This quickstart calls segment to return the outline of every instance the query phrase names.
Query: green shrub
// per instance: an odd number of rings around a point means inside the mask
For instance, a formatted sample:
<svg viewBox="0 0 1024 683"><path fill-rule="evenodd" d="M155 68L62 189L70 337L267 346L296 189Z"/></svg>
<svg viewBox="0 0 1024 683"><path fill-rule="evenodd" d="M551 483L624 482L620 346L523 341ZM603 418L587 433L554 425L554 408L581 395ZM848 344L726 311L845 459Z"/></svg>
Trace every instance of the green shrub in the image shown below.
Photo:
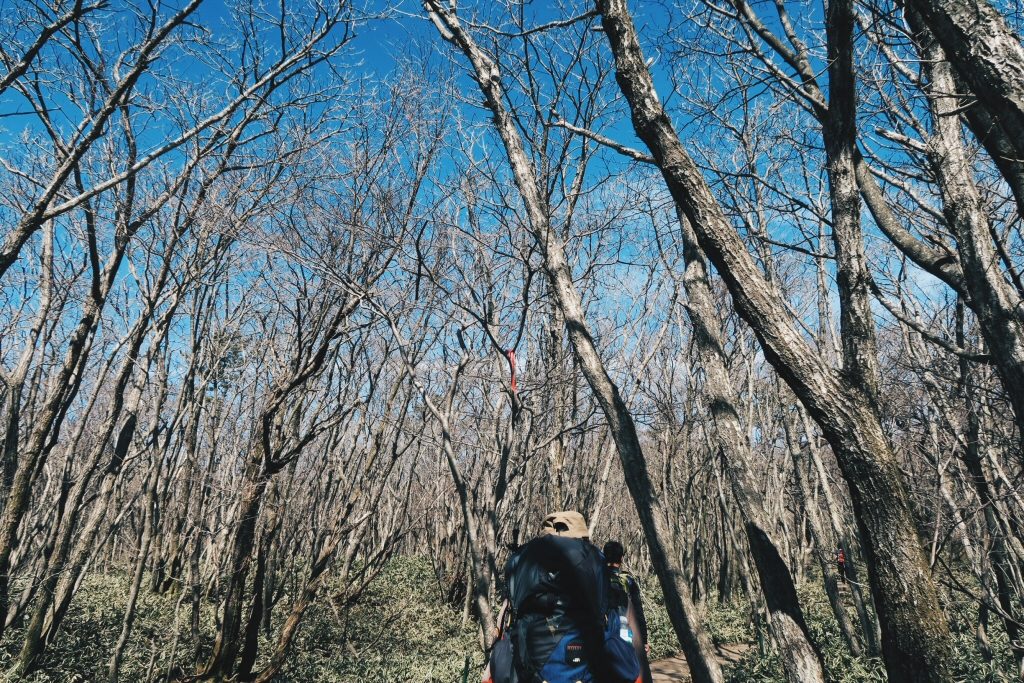
<svg viewBox="0 0 1024 683"><path fill-rule="evenodd" d="M55 643L44 652L38 670L25 679L34 683L59 683L105 679L109 657L120 633L129 587L129 577L119 573L87 575L58 632ZM173 639L174 613L178 595L169 593L161 595L143 589L139 595L133 632L122 656L120 680L125 681L144 681L149 676L165 672ZM23 643L24 631L22 627L9 629L0 643L0 670L9 671L14 665ZM177 645L178 661L188 657L193 648L188 627L189 612L187 604L180 609L180 635ZM206 623L203 628L212 635L212 624Z"/></svg>
<svg viewBox="0 0 1024 683"><path fill-rule="evenodd" d="M461 680L468 663L470 681L478 681L482 662L475 622L463 624L461 613L438 598L432 567L426 558L395 558L359 599L340 615L322 600L308 609L278 681L300 683L451 683ZM27 679L33 683L59 683L105 679L108 655L118 636L127 598L128 578L124 574L89 575L75 599L53 646L44 655L40 669ZM176 623L178 632L174 661L187 671L194 665L187 598L179 604L175 591L161 595L142 590L133 635L124 652L121 680L135 682L167 673ZM747 643L750 650L733 666L727 668L727 680L734 682L765 683L784 680L781 665L765 630L763 654L755 636L747 601L721 605L710 597L701 616L715 644ZM1006 634L997 618L992 617L988 635L995 655L991 663L981 659L975 641L976 607L970 598L955 593L947 597L955 643L955 681L982 682L1012 680L1013 663ZM880 659L850 656L822 587L813 583L800 587L800 598L812 637L821 649L830 680L840 683L859 683L887 680ZM659 592L651 587L644 593L653 660L677 653L677 641ZM24 638L23 628L12 628L0 642L0 671L12 668ZM208 648L214 633L212 605L205 605L201 626L202 643ZM287 611L287 597L275 612L275 633ZM261 653L268 653L273 645L261 633Z"/></svg>
<svg viewBox="0 0 1024 683"><path fill-rule="evenodd" d="M308 609L285 666L275 681L301 683L392 683L396 680L411 683L451 683L460 679L469 657L470 681L478 681L482 663L473 622L462 626L461 614L437 599L430 562L421 558L402 558L394 560L340 620L328 606L319 602ZM88 575L73 603L55 642L45 653L39 670L26 679L32 683L62 683L105 679L108 657L119 635L128 591L128 577L122 574ZM165 674L170 658L178 593L159 595L143 590L140 595L134 631L122 658L121 680L134 682ZM193 665L189 620L190 608L187 597L179 609L176 665L187 669ZM4 672L13 668L24 637L24 628L9 629L0 643L0 667ZM212 606L206 605L201 633L205 645L213 641ZM272 644L261 634L261 653L268 653ZM278 625L288 607L283 605L276 612Z"/></svg>
<svg viewBox="0 0 1024 683"><path fill-rule="evenodd" d="M818 584L807 583L799 588L799 596L812 638L821 650L828 679L837 683L869 683L873 681L884 682L887 678L881 659L876 657L853 657L846 646L823 587ZM979 654L974 637L975 620L972 611L976 608L970 600L961 595L951 595L945 609L950 616L954 639L954 680L973 683L1004 681L1013 680L1007 673L1014 669L1005 631L993 619L988 633L995 656L991 662L985 662ZM765 683L785 680L781 664L765 634L768 653L763 656L755 646L731 671L728 680L737 683Z"/></svg>
<svg viewBox="0 0 1024 683"><path fill-rule="evenodd" d="M317 682L362 681L369 683L390 683L394 681L451 683L460 680L468 657L471 672L469 680L478 682L483 663L477 640L477 626L471 621L463 627L461 613L440 601L434 589L435 580L429 562L422 558L396 558L347 613L341 625L329 608L320 605L310 609L307 622L296 640L294 653L280 680Z"/></svg>

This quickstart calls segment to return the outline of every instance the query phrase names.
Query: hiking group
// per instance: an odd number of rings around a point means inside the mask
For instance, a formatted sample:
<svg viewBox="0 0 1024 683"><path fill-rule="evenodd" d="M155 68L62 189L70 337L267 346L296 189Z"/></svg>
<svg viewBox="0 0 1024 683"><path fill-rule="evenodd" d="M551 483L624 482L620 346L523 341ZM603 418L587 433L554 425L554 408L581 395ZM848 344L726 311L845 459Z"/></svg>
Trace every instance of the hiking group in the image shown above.
<svg viewBox="0 0 1024 683"><path fill-rule="evenodd" d="M505 566L506 600L498 620L499 625L483 677L484 683L652 683L648 659L647 630L637 580L622 568L623 546L614 540L605 544L603 552L590 542L588 526L582 514L571 510L549 514L543 521L539 535L515 551Z"/></svg>

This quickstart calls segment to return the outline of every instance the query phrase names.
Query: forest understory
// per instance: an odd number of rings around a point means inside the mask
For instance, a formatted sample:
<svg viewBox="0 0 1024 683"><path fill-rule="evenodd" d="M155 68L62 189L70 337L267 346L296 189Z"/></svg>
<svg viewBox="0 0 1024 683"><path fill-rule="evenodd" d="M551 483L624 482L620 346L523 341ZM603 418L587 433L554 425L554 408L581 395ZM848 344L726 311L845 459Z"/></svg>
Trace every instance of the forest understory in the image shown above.
<svg viewBox="0 0 1024 683"><path fill-rule="evenodd" d="M476 683L483 664L475 624L462 618L462 607L440 592L428 558L408 558L392 561L354 606L342 613L322 605L311 608L287 664L273 680L285 683L391 683L398 681L453 683L465 680ZM98 571L88 578L66 622L67 634L48 650L37 671L23 680L39 683L77 683L104 679L108 656L118 638L130 579L124 571ZM124 680L142 683L181 679L210 653L196 648L180 598L173 590L163 593L151 592L139 601L135 633L125 649L121 673ZM721 603L713 593L701 607L707 628L726 665L726 681L767 683L786 679L768 633L755 626L756 617L747 601ZM807 608L812 633L838 683L887 681L880 658L854 657L846 648L821 586L804 585L800 597ZM995 628L991 634L994 659L985 662L977 653L972 615L957 620L957 681L1009 681L1013 663L1005 634ZM663 605L645 596L655 673L657 683L689 680L684 658L671 657L680 651ZM23 629L14 627L0 644L0 667L8 671L15 661L23 638ZM204 642L212 636L213 622L200 624ZM956 609L968 609L970 602L961 598ZM671 659L672 665L659 667L658 662Z"/></svg>

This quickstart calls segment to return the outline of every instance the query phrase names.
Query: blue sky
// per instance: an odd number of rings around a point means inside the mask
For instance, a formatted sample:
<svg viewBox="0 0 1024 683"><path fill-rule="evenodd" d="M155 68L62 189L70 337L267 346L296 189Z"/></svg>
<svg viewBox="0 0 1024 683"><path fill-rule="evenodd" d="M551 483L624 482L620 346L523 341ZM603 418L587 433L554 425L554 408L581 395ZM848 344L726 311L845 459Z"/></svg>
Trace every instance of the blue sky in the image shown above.
<svg viewBox="0 0 1024 683"><path fill-rule="evenodd" d="M396 58L402 56L429 55L438 60L454 59L461 73L465 73L466 61L443 43L431 23L425 19L420 2L400 2L396 8L375 0L362 6L360 14L366 16L388 14L387 18L368 18L358 23L355 39L338 61L352 76L363 76L371 82L385 82L396 66ZM632 2L638 25L645 27L644 50L649 57L658 57L657 39L668 17L663 5L655 2ZM206 0L194 16L194 23L207 28L217 37L234 33L231 15L224 0ZM620 108L621 114L617 119L605 122L602 132L626 144L640 147L625 112ZM690 145L694 143L730 145L726 136L711 134L700 125L687 129L688 120L677 118L675 123L681 130L685 129L684 142ZM568 10L552 10L549 3L538 0L527 5L531 24L539 24L568 14ZM672 68L672 60L659 56L652 65L662 97L668 99L670 90L668 68ZM807 12L795 17L799 23L820 23L820 1L792 2L792 11ZM11 142L10 137L31 121L31 117L16 117L0 121L0 145ZM11 90L0 99L0 113L23 108L24 104ZM485 111L462 107L463 112L482 123L489 119ZM460 3L461 11L468 16L474 9L491 7L484 2ZM158 139L161 129L156 127L143 138L146 142ZM123 0L113 0L110 13L123 9ZM467 78L465 91L470 99L475 88ZM202 80L202 73L182 74L189 80ZM119 26L110 25L111 39L115 39ZM181 0L167 4L167 12L181 4ZM305 4L286 0L291 8ZM276 3L271 2L267 11L275 11ZM717 77L712 72L704 77L712 80ZM771 12L765 11L765 19L770 22ZM580 7L589 7L590 3L580 3ZM786 240L787 235L775 235Z"/></svg>

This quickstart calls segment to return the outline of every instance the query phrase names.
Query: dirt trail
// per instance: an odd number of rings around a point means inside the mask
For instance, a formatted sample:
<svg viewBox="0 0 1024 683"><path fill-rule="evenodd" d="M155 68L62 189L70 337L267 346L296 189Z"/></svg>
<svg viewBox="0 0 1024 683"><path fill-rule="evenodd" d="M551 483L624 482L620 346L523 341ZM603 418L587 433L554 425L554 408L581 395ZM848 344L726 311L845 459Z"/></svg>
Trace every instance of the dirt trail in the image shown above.
<svg viewBox="0 0 1024 683"><path fill-rule="evenodd" d="M651 666L654 683L680 683L690 681L689 671L684 658L681 655L653 662ZM752 647L745 643L734 643L716 647L720 663L727 666L736 662Z"/></svg>

